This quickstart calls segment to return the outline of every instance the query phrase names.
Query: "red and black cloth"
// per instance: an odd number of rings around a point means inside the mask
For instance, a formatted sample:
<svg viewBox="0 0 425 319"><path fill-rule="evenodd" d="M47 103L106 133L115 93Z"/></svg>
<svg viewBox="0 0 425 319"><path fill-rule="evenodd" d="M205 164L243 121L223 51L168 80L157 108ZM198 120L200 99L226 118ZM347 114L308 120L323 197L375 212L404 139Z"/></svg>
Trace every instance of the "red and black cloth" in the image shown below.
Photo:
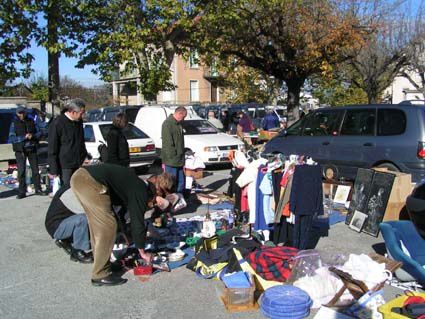
<svg viewBox="0 0 425 319"><path fill-rule="evenodd" d="M291 273L294 262L294 258L298 252L298 249L291 247L281 246L283 247L262 247L262 249L251 253L245 257L246 261L249 263L256 273L266 280L270 280L284 282L288 279Z"/></svg>

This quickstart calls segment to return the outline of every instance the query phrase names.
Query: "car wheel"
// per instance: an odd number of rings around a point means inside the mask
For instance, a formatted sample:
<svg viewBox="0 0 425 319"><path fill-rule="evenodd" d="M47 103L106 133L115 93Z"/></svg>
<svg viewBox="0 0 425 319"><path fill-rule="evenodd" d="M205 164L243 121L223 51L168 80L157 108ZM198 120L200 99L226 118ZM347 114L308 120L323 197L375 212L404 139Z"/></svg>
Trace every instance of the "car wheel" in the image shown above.
<svg viewBox="0 0 425 319"><path fill-rule="evenodd" d="M376 167L381 168L387 168L389 171L400 172L400 169L393 164L391 163L383 163L379 165Z"/></svg>

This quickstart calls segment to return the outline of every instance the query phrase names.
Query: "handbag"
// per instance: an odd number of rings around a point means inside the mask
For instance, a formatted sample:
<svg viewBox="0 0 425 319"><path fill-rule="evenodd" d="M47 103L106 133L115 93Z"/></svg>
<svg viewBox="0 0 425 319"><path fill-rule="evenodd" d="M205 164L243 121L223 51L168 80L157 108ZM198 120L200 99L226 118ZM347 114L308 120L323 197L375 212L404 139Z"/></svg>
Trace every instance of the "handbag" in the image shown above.
<svg viewBox="0 0 425 319"><path fill-rule="evenodd" d="M36 150L36 145L33 141L29 140L25 140L23 143L23 149L24 151L29 153L37 151Z"/></svg>

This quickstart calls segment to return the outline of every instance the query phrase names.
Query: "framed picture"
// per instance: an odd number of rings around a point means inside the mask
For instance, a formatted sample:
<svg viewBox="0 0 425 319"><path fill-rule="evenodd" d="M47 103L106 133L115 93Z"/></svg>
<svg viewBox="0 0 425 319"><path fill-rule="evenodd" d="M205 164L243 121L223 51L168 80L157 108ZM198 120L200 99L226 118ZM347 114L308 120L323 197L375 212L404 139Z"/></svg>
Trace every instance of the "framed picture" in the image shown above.
<svg viewBox="0 0 425 319"><path fill-rule="evenodd" d="M334 203L345 204L349 196L351 190L351 186L347 185L338 185L334 196L333 201Z"/></svg>
<svg viewBox="0 0 425 319"><path fill-rule="evenodd" d="M348 227L360 233L368 217L367 215L359 211L355 211Z"/></svg>
<svg viewBox="0 0 425 319"><path fill-rule="evenodd" d="M355 211L360 211L358 212L366 213L367 201L369 197L369 193L372 185L373 178L375 171L370 169L366 169L358 168L357 173L353 188L353 192L348 211L346 219L346 224L349 225Z"/></svg>
<svg viewBox="0 0 425 319"><path fill-rule="evenodd" d="M371 235L377 236L379 232L379 225L382 221L384 216L388 201L392 188L395 176L391 173L375 172L366 208L366 213L368 217L362 231Z"/></svg>

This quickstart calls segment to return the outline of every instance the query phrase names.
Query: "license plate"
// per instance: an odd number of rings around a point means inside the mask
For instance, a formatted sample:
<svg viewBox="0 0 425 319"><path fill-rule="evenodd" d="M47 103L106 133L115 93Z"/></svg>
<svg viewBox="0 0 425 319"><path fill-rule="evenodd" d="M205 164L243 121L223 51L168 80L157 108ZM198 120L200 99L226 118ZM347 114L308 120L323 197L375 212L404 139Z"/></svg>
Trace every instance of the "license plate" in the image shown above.
<svg viewBox="0 0 425 319"><path fill-rule="evenodd" d="M130 147L129 150L130 153L137 153L141 152L141 148L139 147Z"/></svg>
<svg viewBox="0 0 425 319"><path fill-rule="evenodd" d="M219 157L221 157L224 158L222 157L228 158L228 154L229 156L228 152L224 152L220 154L222 155Z"/></svg>

